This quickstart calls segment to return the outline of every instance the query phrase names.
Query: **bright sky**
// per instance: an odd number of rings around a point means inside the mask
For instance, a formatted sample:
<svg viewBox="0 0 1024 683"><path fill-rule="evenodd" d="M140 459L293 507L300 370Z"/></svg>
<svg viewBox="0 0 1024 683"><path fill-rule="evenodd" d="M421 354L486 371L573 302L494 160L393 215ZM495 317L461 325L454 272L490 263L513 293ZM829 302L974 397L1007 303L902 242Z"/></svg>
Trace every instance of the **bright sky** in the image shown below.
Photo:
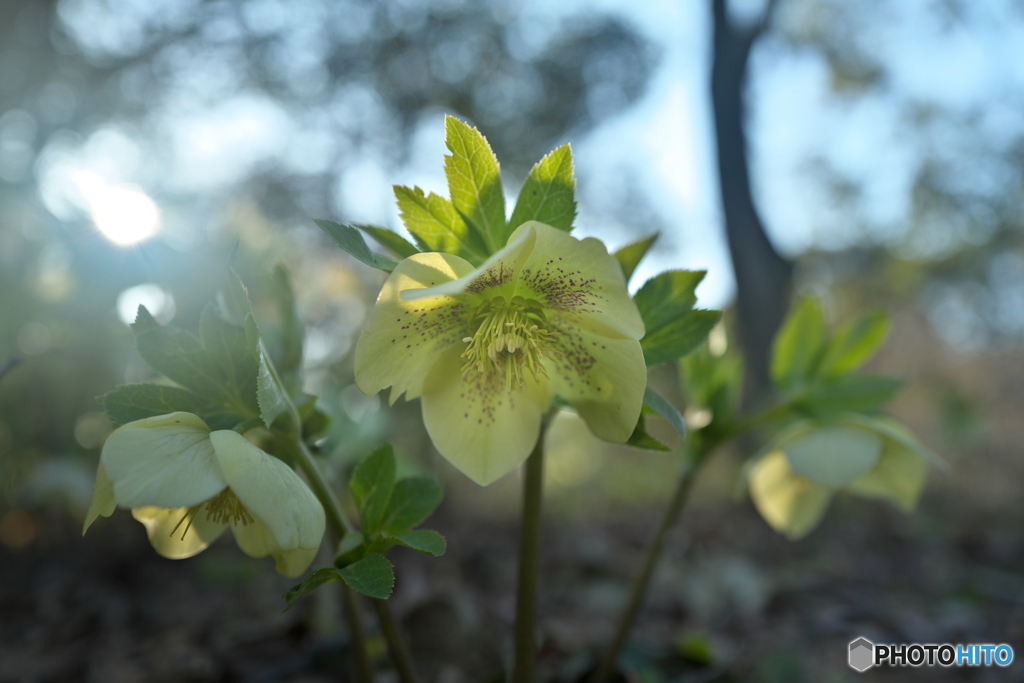
<svg viewBox="0 0 1024 683"><path fill-rule="evenodd" d="M837 249L863 239L894 240L905 234L912 187L924 146L934 156L954 161L966 155L972 166L948 181L982 196L1004 193L1018 181L1020 171L1001 162L1000 144L1024 131L1024 21L1009 19L1014 0L961 3L968 14L952 23L933 0L903 0L876 4L890 14L861 12L858 27L889 71L883 87L849 96L836 96L825 59L812 49L793 49L775 38L760 42L752 60L749 132L754 189L770 234L782 252L793 255L813 246ZM709 96L710 24L707 0L637 2L633 0L567 0L557 4L532 0L521 15L544 28L586 9L617 13L631 22L662 51L643 100L574 143L581 205L578 233L601 237L613 248L642 235L625 235L612 217L624 178L643 190L667 234L638 273L635 282L666 268L702 268L710 272L698 292L701 306L721 307L731 298L734 284L721 226ZM340 143L326 132L339 123L364 129L384 124L373 94L354 86L331 112L291 112L262 94L243 93L202 103L231 79L230 66L184 79L155 121L160 139L169 140L173 163L160 162L157 176L136 161L147 153L131 140L139 133L106 127L85 140L59 140L38 161L43 199L55 214L64 218L75 210L102 216L87 188L99 187L109 195L150 187L181 191L214 191L229 185L271 158L282 159L290 171L314 173L324 170ZM400 226L390 189L392 184L415 184L443 194L443 120L438 112L424 118L408 166L394 171L381 157L349 155L336 191L345 219ZM908 99L978 114L972 130L908 125L901 112ZM816 160L863 187L857 216L848 215L815 180ZM796 13L816 0L783 0L778 7ZM64 16L91 6L91 0L61 3ZM175 52L165 58L185 66L203 56ZM762 0L734 0L749 15L757 15ZM117 41L112 34L86 33L92 40ZM124 15L120 31L131 37L131 17ZM86 25L103 21L85 11ZM316 73L296 73L296 79L315 79ZM140 211L153 209L135 194Z"/></svg>

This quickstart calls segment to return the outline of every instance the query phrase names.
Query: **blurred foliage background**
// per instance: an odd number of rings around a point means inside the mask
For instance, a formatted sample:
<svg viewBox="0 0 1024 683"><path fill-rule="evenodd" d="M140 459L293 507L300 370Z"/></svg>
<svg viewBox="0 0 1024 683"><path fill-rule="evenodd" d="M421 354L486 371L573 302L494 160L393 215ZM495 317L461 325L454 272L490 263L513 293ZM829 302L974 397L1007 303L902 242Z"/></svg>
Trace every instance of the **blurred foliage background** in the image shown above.
<svg viewBox="0 0 1024 683"><path fill-rule="evenodd" d="M651 642L671 642L684 627L710 631L723 657L757 680L843 680L842 642L862 623L915 640L1008 641L999 625L1020 617L1024 583L1021 522L1024 305L1024 8L1012 0L820 0L563 3L556 8L497 0L344 0L8 0L0 5L0 364L19 359L0 379L0 564L39 570L58 552L86 552L73 531L88 502L98 450L111 427L93 399L116 385L152 377L133 348L128 324L142 302L161 320L194 330L202 307L223 285L230 256L259 299L276 262L291 269L306 331L306 384L335 419L323 450L338 473L385 438L393 439L410 467L437 473L445 483L453 547L489 548L505 536L479 540L487 523L508 531L518 497L515 477L483 490L464 482L430 449L415 403L387 407L353 387L348 353L382 280L332 246L310 218L399 225L388 186L417 183L441 192L442 114L452 113L476 124L492 143L513 191L532 163L560 142L573 142L580 180L578 234L601 236L613 248L659 229L664 233L646 276L664 267L710 268L700 305L723 308L753 285L733 276L731 261L776 259L785 281L774 302L784 310L790 291L819 295L833 321L879 306L894 315L892 338L871 368L908 381L894 410L955 467L953 476L936 475L914 521L884 507L853 502L796 551L730 496L742 450L708 473L660 590L672 593ZM567 567L610 565L619 581L630 574L630 551L648 532L653 500L667 497L678 459L599 445L568 416L553 434L548 503L561 529L585 529ZM963 619L938 635L913 624L853 614L810 664L785 646L749 644L783 594L815 571L840 592L851 575L837 565L837 540L893 549L865 574L884 595L903 567L908 578L930 572ZM739 121L739 174L725 172L721 156L722 106ZM203 585L244 581L229 548L197 570ZM711 68L729 58L738 49L734 102L712 99ZM576 611L617 604L617 584L606 576ZM675 368L662 366L651 380L682 404ZM411 616L430 593L410 579L409 593L397 595ZM35 618L36 603L8 601L0 613ZM464 560L490 577L495 560L466 549ZM927 571L905 556L907 543L939 561ZM817 617L798 613L791 628L814 631ZM586 646L588 629L573 623L576 635L560 641ZM727 243L725 226L753 220ZM681 553L688 542L702 550L689 565ZM727 202L748 202L738 219ZM894 602L913 612L916 597ZM123 519L121 533L142 535ZM0 628L0 642L21 642Z"/></svg>

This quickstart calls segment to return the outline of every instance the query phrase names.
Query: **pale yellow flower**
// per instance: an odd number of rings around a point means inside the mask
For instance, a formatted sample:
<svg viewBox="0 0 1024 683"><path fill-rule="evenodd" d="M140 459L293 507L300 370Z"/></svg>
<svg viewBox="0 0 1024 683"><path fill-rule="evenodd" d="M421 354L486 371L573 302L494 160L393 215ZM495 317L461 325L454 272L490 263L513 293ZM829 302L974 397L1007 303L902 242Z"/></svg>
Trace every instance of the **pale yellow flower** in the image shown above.
<svg viewBox="0 0 1024 683"><path fill-rule="evenodd" d="M187 558L200 553L230 525L239 547L251 557L274 556L278 572L292 578L303 573L315 557L325 530L325 515L319 500L289 466L259 449L235 431L212 431L198 416L181 412L134 421L113 432L103 447L92 503L83 530L83 534L98 516L109 516L117 506L131 508L133 516L145 526L151 543L158 554L171 559Z"/></svg>
<svg viewBox="0 0 1024 683"><path fill-rule="evenodd" d="M557 394L576 409L594 434L607 441L626 442L637 423L646 384L646 367L639 342L645 326L627 290L619 264L596 238L578 239L545 224L532 221L519 226L504 247L478 268L456 256L443 253L418 253L400 262L384 285L355 351L356 384L369 395L391 386L390 403L404 393L407 399L421 398L424 423L439 453L482 486L502 477L526 459L537 441L541 420Z"/></svg>
<svg viewBox="0 0 1024 683"><path fill-rule="evenodd" d="M819 524L834 493L844 491L857 495L888 500L908 512L915 507L924 485L929 461L942 467L944 462L919 444L905 428L891 419L848 414L827 425L805 422L795 425L779 436L766 453L753 464L749 472L749 484L752 500L763 518L777 531L794 540L803 537Z"/></svg>

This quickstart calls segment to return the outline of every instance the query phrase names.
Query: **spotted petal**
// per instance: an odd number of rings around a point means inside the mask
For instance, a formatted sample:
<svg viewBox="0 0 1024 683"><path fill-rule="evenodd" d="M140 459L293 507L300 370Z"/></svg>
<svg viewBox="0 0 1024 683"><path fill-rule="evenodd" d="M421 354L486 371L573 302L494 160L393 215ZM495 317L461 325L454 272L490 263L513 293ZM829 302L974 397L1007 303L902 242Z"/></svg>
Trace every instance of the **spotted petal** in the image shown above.
<svg viewBox="0 0 1024 683"><path fill-rule="evenodd" d="M532 231L536 236L533 247L521 270L516 293L522 297L538 299L548 310L558 312L561 318L581 327L605 336L638 340L643 337L645 330L642 319L628 292L621 268L616 259L608 253L603 243L593 237L579 240L564 232L535 221L530 221L517 228L510 240Z"/></svg>
<svg viewBox="0 0 1024 683"><path fill-rule="evenodd" d="M355 373L357 386L366 394L372 395L387 387L392 386L390 401L392 405L404 392L408 400L421 395L424 380L439 353L465 336L467 311L463 302L446 295L433 295L411 300L402 298L402 292L422 290L453 280L474 270L472 265L457 256L437 253L420 253L403 260L395 269L383 286L369 320L357 343L355 354Z"/></svg>
<svg viewBox="0 0 1024 683"><path fill-rule="evenodd" d="M563 398L577 410L595 436L605 441L623 443L630 437L640 415L647 378L646 367L640 343L634 339L605 337L574 325L569 317L561 314L550 318L550 329L556 334L554 347L557 352L548 363L552 391Z"/></svg>
<svg viewBox="0 0 1024 683"><path fill-rule="evenodd" d="M249 524L233 523L233 530L240 547L250 556L261 557L272 554L278 562L278 571L288 576L296 576L306 570L318 550L325 530L325 516L322 506L310 489L293 470L281 461L267 454L233 430L211 432L210 438L216 453L216 457L228 486L238 499L257 519Z"/></svg>
<svg viewBox="0 0 1024 683"><path fill-rule="evenodd" d="M101 463L113 486L115 498L120 506L132 508L150 506L165 508L191 507L208 500L225 488L226 484L215 461L208 428L200 418L190 413L179 412L132 422L118 429L107 439L101 454Z"/></svg>
<svg viewBox="0 0 1024 683"><path fill-rule="evenodd" d="M144 525L151 544L158 554L169 559L183 559L194 556L207 548L226 528L225 524L210 519L206 516L205 506L196 513L191 522L185 518L188 513L188 508L163 508L151 506L132 508L132 516Z"/></svg>
<svg viewBox="0 0 1024 683"><path fill-rule="evenodd" d="M517 230L504 247L489 258L479 268L463 274L459 278L422 291L408 291L403 294L404 299L413 300L428 296L456 296L464 294L477 295L489 298L499 296L509 300L516 294L518 278L536 243L536 232L532 228L525 230ZM542 225L533 221L533 225Z"/></svg>
<svg viewBox="0 0 1024 683"><path fill-rule="evenodd" d="M456 467L479 485L487 485L511 471L528 457L539 436L541 417L550 403L551 397L546 388L546 381L536 382L528 372L524 387L507 393L504 386L487 388L461 379L461 348L456 347L448 351L437 361L426 380L422 397L423 420L437 450Z"/></svg>

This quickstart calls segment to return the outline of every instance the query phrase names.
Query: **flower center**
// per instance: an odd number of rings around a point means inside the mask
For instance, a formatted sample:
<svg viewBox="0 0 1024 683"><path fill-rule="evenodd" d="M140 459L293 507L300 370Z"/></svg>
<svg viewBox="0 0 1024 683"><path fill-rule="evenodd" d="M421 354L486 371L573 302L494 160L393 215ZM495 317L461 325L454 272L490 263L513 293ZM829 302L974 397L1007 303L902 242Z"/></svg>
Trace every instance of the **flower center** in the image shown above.
<svg viewBox="0 0 1024 683"><path fill-rule="evenodd" d="M514 386L523 387L527 369L536 380L539 374L547 377L547 372L541 362L545 358L551 358L553 353L558 353L551 345L556 335L544 329L545 321L542 304L516 295L508 304L503 297L498 296L482 304L470 316L469 327L476 330L473 335L462 340L469 345L461 357L468 359L462 368L463 379L489 384L503 385L507 394Z"/></svg>
<svg viewBox="0 0 1024 683"><path fill-rule="evenodd" d="M181 536L183 541L200 509L204 506L206 507L206 515L209 520L223 524L240 524L244 526L254 521L251 512L243 505L229 488L225 488L217 495L204 503L188 508L185 514L171 532L171 537L187 521Z"/></svg>

